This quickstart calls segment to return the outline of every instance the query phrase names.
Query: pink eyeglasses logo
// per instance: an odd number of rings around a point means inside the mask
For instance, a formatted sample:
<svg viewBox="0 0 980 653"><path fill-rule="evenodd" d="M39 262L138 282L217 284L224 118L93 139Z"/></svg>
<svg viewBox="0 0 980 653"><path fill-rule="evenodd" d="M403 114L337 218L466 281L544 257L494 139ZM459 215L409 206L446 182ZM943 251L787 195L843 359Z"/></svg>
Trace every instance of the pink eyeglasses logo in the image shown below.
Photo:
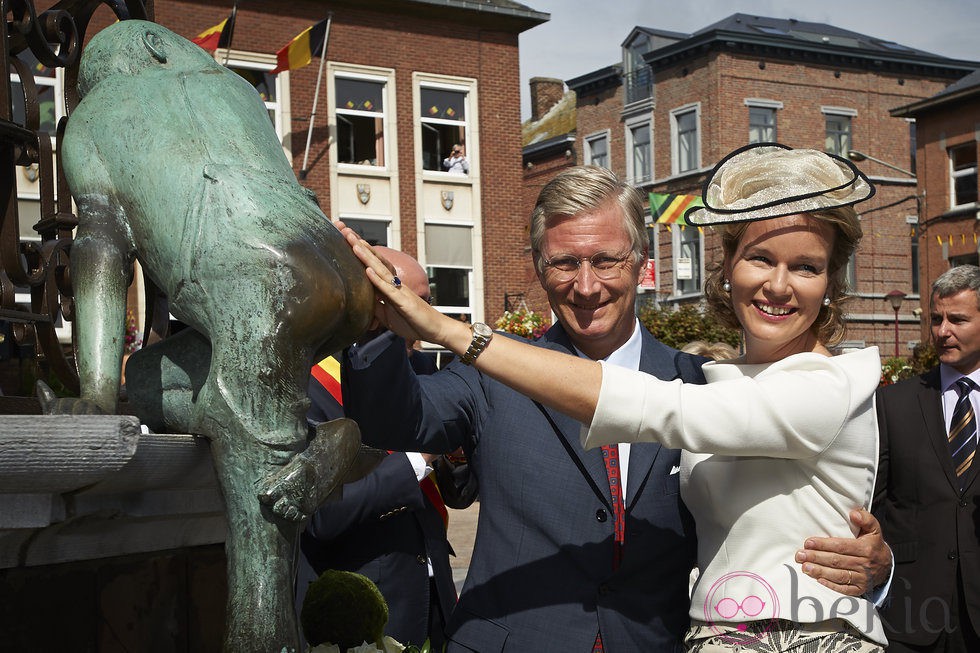
<svg viewBox="0 0 980 653"><path fill-rule="evenodd" d="M768 631L779 614L779 601L775 591L761 576L748 572L732 572L718 579L710 588L703 607L704 619L712 631L724 640L744 645L759 641L759 637L746 634L750 622L764 622L764 628L757 633L760 635ZM723 625L737 627L737 634L719 627Z"/></svg>

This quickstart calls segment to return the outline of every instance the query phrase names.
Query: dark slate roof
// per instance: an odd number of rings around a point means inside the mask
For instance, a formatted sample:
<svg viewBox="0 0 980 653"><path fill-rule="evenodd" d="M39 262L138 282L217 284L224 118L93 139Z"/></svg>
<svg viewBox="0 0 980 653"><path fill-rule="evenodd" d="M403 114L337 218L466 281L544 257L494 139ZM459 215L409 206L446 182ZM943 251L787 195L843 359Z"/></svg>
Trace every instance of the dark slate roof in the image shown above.
<svg viewBox="0 0 980 653"><path fill-rule="evenodd" d="M699 55L710 47L722 47L756 53L760 56L797 58L814 63L834 64L849 67L867 66L900 70L913 74L958 77L964 73L980 67L980 63L952 59L899 44L895 42L858 33L821 23L758 16L736 13L694 33L690 38L649 53L644 59L656 69Z"/></svg>
<svg viewBox="0 0 980 653"><path fill-rule="evenodd" d="M478 22L481 26L518 32L525 31L550 20L550 14L537 11L521 3L510 0L331 0L330 5L345 5L363 8L368 7L375 10L426 16L438 19L471 22Z"/></svg>
<svg viewBox="0 0 980 653"><path fill-rule="evenodd" d="M468 10L472 10L528 18L542 23L550 20L550 14L537 11L523 4L509 0L409 0L421 4L440 5Z"/></svg>
<svg viewBox="0 0 980 653"><path fill-rule="evenodd" d="M673 40L681 40L689 37L690 34L640 26L636 26L621 44L623 47L631 37L638 32L644 33L651 37L668 39Z"/></svg>
<svg viewBox="0 0 980 653"><path fill-rule="evenodd" d="M795 59L814 64L836 65L847 68L868 67L893 70L915 75L944 77L955 79L980 68L980 62L953 59L913 48L885 39L878 38L820 23L736 13L689 35L636 26L629 35L642 30L654 36L681 39L677 42L645 54L644 60L656 70L701 55L709 49L720 47L748 52L758 56ZM615 64L585 74L566 81L567 86L581 95L621 83L621 65Z"/></svg>
<svg viewBox="0 0 980 653"><path fill-rule="evenodd" d="M944 58L934 54L912 48L887 40L879 39L826 24L802 21L795 19L781 19L737 13L697 31L695 35L721 31L755 36L760 35L772 36L780 39L797 41L801 43L815 43L825 46L832 46L858 49L864 51L882 54L900 53L931 58Z"/></svg>
<svg viewBox="0 0 980 653"><path fill-rule="evenodd" d="M893 109L889 113L894 117L913 117L922 111L950 104L965 99L980 97L980 68L942 90L932 97Z"/></svg>
<svg viewBox="0 0 980 653"><path fill-rule="evenodd" d="M605 88L620 85L622 82L622 63L617 63L577 77L565 81L567 87L573 91L580 95L598 91Z"/></svg>
<svg viewBox="0 0 980 653"><path fill-rule="evenodd" d="M969 90L973 90L977 87L980 87L980 69L978 69L954 83L950 85L935 95L932 99L937 99L947 95L956 94Z"/></svg>

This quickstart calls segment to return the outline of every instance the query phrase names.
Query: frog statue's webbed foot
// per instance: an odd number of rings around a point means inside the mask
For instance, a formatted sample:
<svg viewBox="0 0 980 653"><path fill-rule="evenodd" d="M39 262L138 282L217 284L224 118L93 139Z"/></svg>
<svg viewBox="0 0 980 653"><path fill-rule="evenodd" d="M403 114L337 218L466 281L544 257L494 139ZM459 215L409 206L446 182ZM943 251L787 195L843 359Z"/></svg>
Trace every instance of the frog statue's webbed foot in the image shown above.
<svg viewBox="0 0 980 653"><path fill-rule="evenodd" d="M90 400L80 398L58 397L44 381L37 380L35 389L43 414L48 415L103 415L107 413L97 404Z"/></svg>
<svg viewBox="0 0 980 653"><path fill-rule="evenodd" d="M271 508L274 514L285 520L299 522L309 517L329 494L345 480L358 457L360 446L360 432L355 421L343 418L317 425L316 434L305 450L297 454L279 470L267 477L260 485L259 500Z"/></svg>

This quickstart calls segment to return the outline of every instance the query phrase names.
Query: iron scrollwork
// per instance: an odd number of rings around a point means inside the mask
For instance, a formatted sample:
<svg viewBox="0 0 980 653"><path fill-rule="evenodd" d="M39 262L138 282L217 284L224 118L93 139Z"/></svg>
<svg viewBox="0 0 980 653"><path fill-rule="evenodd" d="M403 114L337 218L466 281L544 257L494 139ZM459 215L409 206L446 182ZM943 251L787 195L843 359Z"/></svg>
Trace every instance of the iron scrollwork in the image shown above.
<svg viewBox="0 0 980 653"><path fill-rule="evenodd" d="M42 120L38 86L25 59L28 52L43 67L64 69L65 116L69 116L79 100L76 85L79 58L87 29L95 11L105 5L121 20L150 18L142 0L62 0L39 14L32 0L0 0L7 27L0 34L0 64L6 72L0 85L0 255L0 321L10 322L12 335L17 345L31 347L38 357L44 359L51 372L70 392L80 391L72 351L60 342L56 328L59 320L71 321L74 316L71 285L70 254L73 230L77 224L61 165L55 165L54 151L60 147L68 117L62 117L52 135ZM36 176L39 194L40 220L30 226L38 236L24 241L20 222L16 176L19 168L30 169ZM29 307L15 301L18 292L31 294ZM23 115L15 122L13 106L23 106ZM20 84L11 84L11 74L17 74Z"/></svg>

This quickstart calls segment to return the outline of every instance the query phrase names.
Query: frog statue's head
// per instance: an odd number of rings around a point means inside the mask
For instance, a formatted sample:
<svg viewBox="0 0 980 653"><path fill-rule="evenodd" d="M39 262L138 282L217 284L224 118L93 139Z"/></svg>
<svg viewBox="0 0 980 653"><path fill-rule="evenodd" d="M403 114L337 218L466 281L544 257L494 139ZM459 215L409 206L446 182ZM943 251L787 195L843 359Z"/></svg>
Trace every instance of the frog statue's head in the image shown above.
<svg viewBox="0 0 980 653"><path fill-rule="evenodd" d="M104 80L119 75L134 77L155 72L177 73L195 71L213 71L220 74L224 69L203 49L159 24L138 20L124 20L107 27L94 36L83 52L78 81L79 94L83 97Z"/></svg>

